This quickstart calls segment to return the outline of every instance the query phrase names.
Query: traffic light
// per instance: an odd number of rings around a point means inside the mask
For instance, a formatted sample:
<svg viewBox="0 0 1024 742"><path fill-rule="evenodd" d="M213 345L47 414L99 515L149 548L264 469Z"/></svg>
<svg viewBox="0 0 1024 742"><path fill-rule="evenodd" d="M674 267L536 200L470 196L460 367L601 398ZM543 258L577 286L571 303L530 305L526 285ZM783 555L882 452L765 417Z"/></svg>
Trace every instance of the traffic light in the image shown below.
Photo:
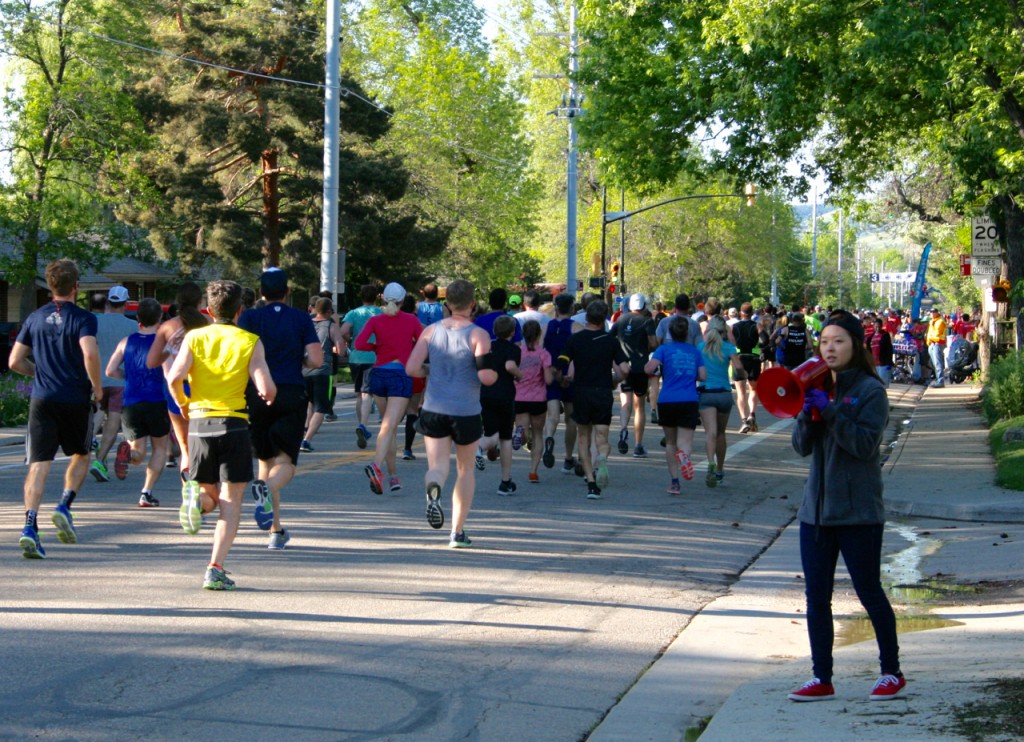
<svg viewBox="0 0 1024 742"><path fill-rule="evenodd" d="M616 289L620 282L620 273L621 267L620 263L617 261L611 264L610 271L610 284L608 289L610 293L616 293Z"/></svg>
<svg viewBox="0 0 1024 742"><path fill-rule="evenodd" d="M1010 282L1006 279L1000 279L992 288L992 298L994 302L1001 303L1007 303L1009 298L1009 294L1011 287Z"/></svg>

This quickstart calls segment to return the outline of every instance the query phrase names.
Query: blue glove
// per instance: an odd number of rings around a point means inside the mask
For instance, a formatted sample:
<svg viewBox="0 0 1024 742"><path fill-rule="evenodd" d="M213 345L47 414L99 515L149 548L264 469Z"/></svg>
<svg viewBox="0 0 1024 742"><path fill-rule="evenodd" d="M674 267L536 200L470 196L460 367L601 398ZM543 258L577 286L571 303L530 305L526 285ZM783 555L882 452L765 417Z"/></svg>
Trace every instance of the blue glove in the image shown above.
<svg viewBox="0 0 1024 742"><path fill-rule="evenodd" d="M805 393L805 400L803 408L804 413L808 415L812 414L812 410L816 409L820 412L824 411L829 402L828 394L819 388L814 388Z"/></svg>

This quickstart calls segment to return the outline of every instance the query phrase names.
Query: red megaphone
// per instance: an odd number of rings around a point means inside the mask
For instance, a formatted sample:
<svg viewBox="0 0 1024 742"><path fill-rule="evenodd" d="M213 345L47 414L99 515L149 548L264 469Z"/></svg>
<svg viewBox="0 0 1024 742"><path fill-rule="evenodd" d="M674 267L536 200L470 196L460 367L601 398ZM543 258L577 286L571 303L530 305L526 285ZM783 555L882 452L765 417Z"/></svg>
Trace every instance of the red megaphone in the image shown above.
<svg viewBox="0 0 1024 742"><path fill-rule="evenodd" d="M758 398L765 409L774 416L782 418L794 418L803 408L805 394L809 389L822 387L829 369L826 363L820 357L813 357L791 371L780 366L774 366L762 372L757 383Z"/></svg>

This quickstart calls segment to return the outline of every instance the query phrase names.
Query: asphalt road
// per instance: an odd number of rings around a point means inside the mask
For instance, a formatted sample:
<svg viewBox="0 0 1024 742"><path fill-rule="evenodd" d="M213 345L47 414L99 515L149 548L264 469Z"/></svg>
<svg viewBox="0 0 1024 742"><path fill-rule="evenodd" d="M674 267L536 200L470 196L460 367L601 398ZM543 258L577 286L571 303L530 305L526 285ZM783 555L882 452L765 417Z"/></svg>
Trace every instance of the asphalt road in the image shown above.
<svg viewBox="0 0 1024 742"><path fill-rule="evenodd" d="M47 560L23 560L16 542L22 520L20 447L0 448L0 522L7 546L0 553L0 649L9 677L0 694L0 738L91 739L258 739L417 740L582 740L701 608L724 591L793 518L806 468L789 447L789 424L766 417L757 436L730 435L732 450L723 485L706 489L701 469L679 497L666 494L668 480L657 429L648 433L649 460L613 456L604 500L588 502L581 478L541 468L541 484L527 484L527 452L517 453L512 475L520 487L516 497L499 497L497 464L478 476L476 501L467 526L474 549L448 550L447 530L433 531L424 520L423 458L398 464L404 491L374 496L362 471L372 452L356 450L350 399L339 402L340 422L325 424L284 498L283 517L294 538L285 552L269 552L246 503L240 534L226 566L240 589L224 594L199 589L213 534L209 525L192 538L177 526L178 485L170 469L156 488L163 507L146 511L135 506L142 474L132 470L125 482L87 483L76 504L79 545L60 545L48 520L61 485L56 466L40 518ZM442 498L450 515L450 481ZM698 430L694 448L703 449L703 433Z"/></svg>

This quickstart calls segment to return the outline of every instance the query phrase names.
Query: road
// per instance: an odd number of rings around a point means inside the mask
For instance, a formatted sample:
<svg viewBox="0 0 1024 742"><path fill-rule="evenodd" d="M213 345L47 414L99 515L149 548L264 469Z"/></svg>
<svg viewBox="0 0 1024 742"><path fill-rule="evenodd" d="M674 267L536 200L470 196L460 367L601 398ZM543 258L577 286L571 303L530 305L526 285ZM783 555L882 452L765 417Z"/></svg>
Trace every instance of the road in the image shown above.
<svg viewBox="0 0 1024 742"><path fill-rule="evenodd" d="M404 491L374 496L361 469L372 454L355 448L351 399L339 401L339 422L325 424L286 495L282 511L293 538L286 552L269 552L246 503L241 530L227 565L240 589L226 594L199 589L211 542L211 526L190 538L177 525L178 488L170 472L156 488L163 507L150 510L135 508L142 472L133 470L125 482L87 483L76 504L79 545L60 545L48 521L60 484L53 474L41 518L47 560L22 560L16 540L22 519L20 448L0 449L0 522L8 544L0 556L0 645L10 679L0 694L0 738L92 739L131 738L400 740L583 739L701 608L724 591L793 518L806 468L789 447L789 423L765 418L757 436L732 436L724 484L708 490L700 471L677 497L666 495L667 475L654 429L646 436L652 459L637 460L613 454L605 500L588 502L581 478L541 468L541 484L528 485L526 452L517 454L512 474L520 488L516 497L498 497L496 463L478 477L476 502L467 525L474 549L449 550L445 531L432 531L424 519L422 447L415 462L398 462ZM442 499L450 513L450 482Z"/></svg>

